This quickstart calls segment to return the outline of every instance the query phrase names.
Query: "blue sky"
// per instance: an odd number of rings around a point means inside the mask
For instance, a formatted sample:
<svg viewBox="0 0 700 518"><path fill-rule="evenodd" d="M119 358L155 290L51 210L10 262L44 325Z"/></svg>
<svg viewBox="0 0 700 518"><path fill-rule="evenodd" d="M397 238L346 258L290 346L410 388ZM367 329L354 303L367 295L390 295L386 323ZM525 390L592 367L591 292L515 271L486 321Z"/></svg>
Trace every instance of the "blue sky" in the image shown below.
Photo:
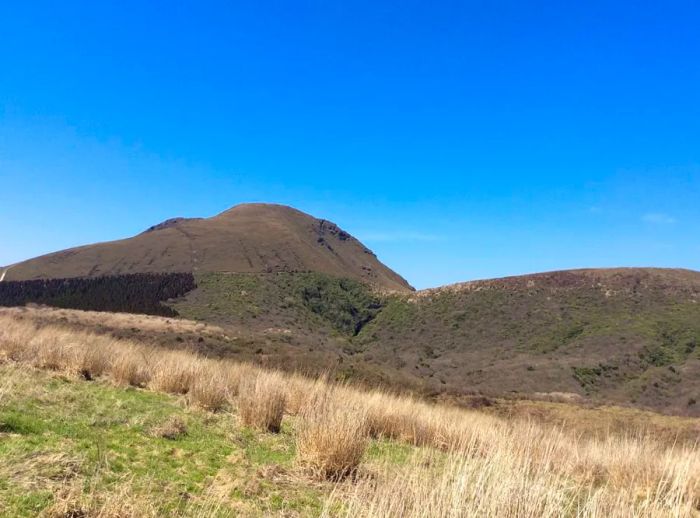
<svg viewBox="0 0 700 518"><path fill-rule="evenodd" d="M152 2L0 2L0 265L70 246L130 236L170 216L210 216L243 201L266 201L288 204L338 223L376 251L381 259L420 288L464 280L572 267L645 266L700 267L700 6L691 2L431 2Z"/></svg>

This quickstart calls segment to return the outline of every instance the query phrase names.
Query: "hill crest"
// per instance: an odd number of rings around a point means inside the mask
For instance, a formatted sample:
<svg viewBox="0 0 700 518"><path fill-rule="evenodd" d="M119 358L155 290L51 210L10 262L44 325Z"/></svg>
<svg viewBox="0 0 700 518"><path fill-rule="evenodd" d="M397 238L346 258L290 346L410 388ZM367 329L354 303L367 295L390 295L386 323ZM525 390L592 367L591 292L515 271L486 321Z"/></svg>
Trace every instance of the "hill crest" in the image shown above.
<svg viewBox="0 0 700 518"><path fill-rule="evenodd" d="M237 205L210 218L173 218L152 226L140 234L126 239L76 247L14 264L6 273L6 281L51 278L93 277L137 273L188 272L269 273L279 271L290 272L313 271L360 280L382 289L393 291L411 291L411 287L403 278L380 262L374 253L347 232L328 220L315 218L294 208L273 204L254 203Z"/></svg>

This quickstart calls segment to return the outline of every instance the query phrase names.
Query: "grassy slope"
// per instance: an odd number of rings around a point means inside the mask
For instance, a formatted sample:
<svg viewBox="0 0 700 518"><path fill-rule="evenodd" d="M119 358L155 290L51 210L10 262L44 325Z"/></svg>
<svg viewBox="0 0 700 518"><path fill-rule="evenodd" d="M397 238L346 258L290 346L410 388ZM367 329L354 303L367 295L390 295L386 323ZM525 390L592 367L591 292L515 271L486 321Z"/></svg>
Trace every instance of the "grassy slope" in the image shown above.
<svg viewBox="0 0 700 518"><path fill-rule="evenodd" d="M681 413L699 411L692 403L700 391L700 307L692 291L657 279L632 291L614 284L615 291L596 282L564 286L543 282L536 286L505 284L483 286L479 289L441 290L416 298L394 297L372 323L364 328L357 340L359 352L379 362L393 362L397 368L434 381L434 386L461 387L488 392L573 392L593 398L668 409Z"/></svg>
<svg viewBox="0 0 700 518"><path fill-rule="evenodd" d="M0 404L0 516L35 516L72 492L87 493L100 500L123 499L135 506L151 506L164 516L174 513L230 516L233 512L251 516L298 513L305 516L316 516L332 486L312 483L295 474L293 441L288 420L279 435L256 433L239 425L235 415L229 413L213 414L188 408L182 399L139 389L124 389L100 382L87 382L4 364L0 369L0 378L13 381ZM402 460L409 447L376 441L368 452L369 460ZM186 423L187 433L173 440L156 436L151 432L176 415ZM213 511L212 502L227 502L219 511Z"/></svg>
<svg viewBox="0 0 700 518"><path fill-rule="evenodd" d="M231 274L208 273L196 275L198 288L171 306L184 318L212 323L241 334L240 347L221 349L220 355L255 361L282 368L310 373L329 372L335 377L361 379L370 382L415 387L416 380L411 380L382 365L366 364L354 355L353 336L379 312L382 299L365 285L354 280L338 278L317 273Z"/></svg>
<svg viewBox="0 0 700 518"><path fill-rule="evenodd" d="M0 367L0 516L55 516L314 516L331 504L331 516L426 516L452 516L457 501L465 516L484 516L694 516L700 508L696 419L660 416L619 409L590 410L551 404L527 403L547 415L557 427L541 426L529 419L500 419L473 412L298 378L226 362L204 361L191 354L162 352L152 359L147 346L50 326L37 329L29 315L3 316L0 328L0 357L8 358ZM308 471L310 461L326 458L345 437L350 423L357 423L370 445L359 460L357 475L336 486ZM249 401L259 413L267 409L266 391L250 399L251 380L267 380L264 386L280 392L287 404L280 435L255 432L240 425ZM125 360L143 367L148 390L178 390L187 396L168 396L146 390L109 385L123 380ZM228 402L218 413L206 413L187 405L199 403L208 379L219 380L207 394L227 394ZM174 416L186 424L186 432L168 440L160 431ZM315 424L317 443L301 438ZM156 317L142 317L146 325L155 325ZM56 370L40 372L29 365ZM393 440L370 439L383 434Z"/></svg>
<svg viewBox="0 0 700 518"><path fill-rule="evenodd" d="M696 273L658 270L627 270L595 272L568 272L477 283L469 289L443 289L411 295L377 296L356 282L343 290L338 279L318 274L204 275L198 277L199 288L174 306L183 316L254 331L268 358L282 357L278 365L321 366L347 375L437 393L483 392L487 394L553 392L574 393L594 400L633 404L685 414L700 415L700 385L700 306L697 302L697 277ZM321 290L315 305L304 299L304 293Z"/></svg>

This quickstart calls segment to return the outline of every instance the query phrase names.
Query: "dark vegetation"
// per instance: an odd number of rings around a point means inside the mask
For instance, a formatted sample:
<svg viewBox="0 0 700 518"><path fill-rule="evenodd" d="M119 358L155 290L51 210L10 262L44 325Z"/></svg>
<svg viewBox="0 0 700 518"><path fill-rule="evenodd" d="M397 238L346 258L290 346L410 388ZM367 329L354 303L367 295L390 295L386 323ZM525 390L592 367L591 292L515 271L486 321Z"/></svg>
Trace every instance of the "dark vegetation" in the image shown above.
<svg viewBox="0 0 700 518"><path fill-rule="evenodd" d="M337 278L315 274L309 274L305 283L299 287L301 297L306 307L316 314L326 319L340 332L354 336L377 315L382 306L380 298L360 282L350 279Z"/></svg>
<svg viewBox="0 0 700 518"><path fill-rule="evenodd" d="M31 303L44 304L62 308L103 311L138 313L167 316L177 316L176 311L162 302L180 297L197 286L191 273L163 273L161 274L134 274L87 278L58 279L0 282L0 306L19 306Z"/></svg>
<svg viewBox="0 0 700 518"><path fill-rule="evenodd" d="M356 335L380 312L383 299L364 283L348 278L340 278L318 272L303 272L297 273L279 272L266 274L201 274L197 276L198 289L172 306L184 317L223 324L236 324L262 330L273 330L339 336L347 338Z"/></svg>

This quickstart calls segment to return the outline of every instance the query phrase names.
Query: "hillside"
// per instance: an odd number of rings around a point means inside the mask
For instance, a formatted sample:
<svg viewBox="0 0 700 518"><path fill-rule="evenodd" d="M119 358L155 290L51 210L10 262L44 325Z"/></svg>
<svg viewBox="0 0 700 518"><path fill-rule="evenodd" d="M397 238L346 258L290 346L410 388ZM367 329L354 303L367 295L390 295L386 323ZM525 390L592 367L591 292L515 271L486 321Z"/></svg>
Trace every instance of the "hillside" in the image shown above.
<svg viewBox="0 0 700 518"><path fill-rule="evenodd" d="M337 373L375 383L409 388L436 397L460 397L468 395L562 398L633 405L679 414L700 416L700 273L686 270L632 268L564 271L471 282L407 294L379 295L360 284L319 275L262 274L258 275L210 274L197 276L197 288L171 305L181 316L254 333L255 349L271 359L281 355L290 366L304 363L309 372L332 365Z"/></svg>
<svg viewBox="0 0 700 518"><path fill-rule="evenodd" d="M84 318L82 312L41 312L43 321L148 341L162 347L195 349L211 357L227 357L309 374L329 372L335 377L414 391L435 398L455 399L470 405L473 396L532 398L631 405L684 415L700 415L700 340L699 273L684 270L626 269L568 271L473 282L413 293L388 295L375 292L361 282L315 273L235 274L208 273L195 275L197 288L168 305L183 318L218 326L220 333L179 331L172 324L155 331L136 321L120 328L108 325L106 319Z"/></svg>
<svg viewBox="0 0 700 518"><path fill-rule="evenodd" d="M700 459L697 446L697 419L668 417L622 408L589 409L535 402L539 416L555 412L567 418L554 426L539 418L495 415L443 405L431 405L409 398L270 371L237 362L208 360L191 353L158 351L143 343L37 324L30 310L0 317L0 515L16 517L250 517L423 518L427 516L539 517L697 516L700 509ZM162 317L139 317L153 325Z"/></svg>
<svg viewBox="0 0 700 518"><path fill-rule="evenodd" d="M379 261L373 253L356 239L329 221L315 218L290 207L270 204L242 204L211 218L175 218L151 227L141 234L127 239L72 248L25 261L0 270L5 272L4 281L40 279L108 276L139 273L210 272L261 273L266 272L318 272L361 280L382 289L406 292L411 289L406 281Z"/></svg>
<svg viewBox="0 0 700 518"><path fill-rule="evenodd" d="M17 305L34 302L67 308L105 310L175 316L219 326L224 331L215 338L168 331L153 333L147 339L158 346L196 348L208 356L225 357L314 374L329 372L335 377L414 391L431 397L465 400L474 395L562 399L631 405L684 415L700 415L700 273L688 270L641 268L571 270L469 282L416 292L398 275L379 262L370 250L333 224L280 205L252 204L238 206L210 219L171 219L127 240L86 246L33 259L9 267L0 286L0 304ZM116 330L78 319L72 324L126 337L150 335L137 328Z"/></svg>
<svg viewBox="0 0 700 518"><path fill-rule="evenodd" d="M353 341L355 354L370 364L391 365L396 371L426 381L433 389L479 391L487 394L567 392L595 400L632 404L685 414L700 415L700 285L700 273L686 270L640 269L609 269L555 272L467 283L419 292L413 295L389 297L375 319L367 325Z"/></svg>

